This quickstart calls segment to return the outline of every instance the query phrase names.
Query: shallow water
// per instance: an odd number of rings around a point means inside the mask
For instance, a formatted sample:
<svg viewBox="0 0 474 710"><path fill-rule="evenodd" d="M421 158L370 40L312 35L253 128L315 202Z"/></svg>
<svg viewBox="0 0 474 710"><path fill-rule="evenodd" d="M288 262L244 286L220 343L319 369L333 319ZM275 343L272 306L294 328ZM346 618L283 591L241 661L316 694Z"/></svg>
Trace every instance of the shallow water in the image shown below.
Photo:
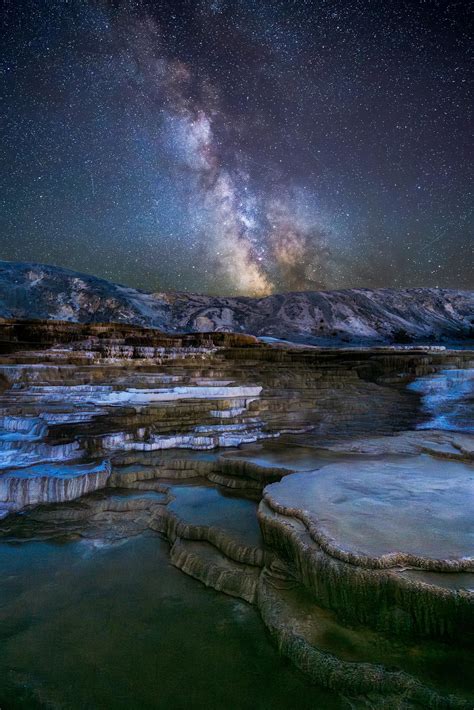
<svg viewBox="0 0 474 710"><path fill-rule="evenodd" d="M306 471L319 468L333 458L330 452L324 452L314 447L299 445L290 445L286 442L277 440L255 444L243 444L240 449L222 454L222 458L238 459L246 460L264 468L276 468L289 469L295 471Z"/></svg>
<svg viewBox="0 0 474 710"><path fill-rule="evenodd" d="M238 449L227 451L221 454L221 459L243 460L257 465L263 468L278 469L302 472L316 470L335 462L347 461L352 463L357 455L353 453L335 452L322 448L333 440L320 435L312 434L288 438L282 437L276 440L266 441L253 444L244 444ZM308 443L313 445L303 445L303 441Z"/></svg>
<svg viewBox="0 0 474 710"><path fill-rule="evenodd" d="M213 487L198 485L178 485L169 487L174 499L168 506L168 510L176 513L180 520L195 525L203 525L212 527L223 531L243 544L251 546L264 546L257 518L257 504L253 501L227 497L219 490Z"/></svg>
<svg viewBox="0 0 474 710"><path fill-rule="evenodd" d="M156 535L147 533L118 545L101 546L100 540L93 542L0 544L0 566L2 573L0 592L0 705L2 709L46 707L80 709L89 708L238 709L334 709L344 707L337 695L312 686L280 656L268 637L255 610L245 603L206 588L169 565L168 545Z"/></svg>

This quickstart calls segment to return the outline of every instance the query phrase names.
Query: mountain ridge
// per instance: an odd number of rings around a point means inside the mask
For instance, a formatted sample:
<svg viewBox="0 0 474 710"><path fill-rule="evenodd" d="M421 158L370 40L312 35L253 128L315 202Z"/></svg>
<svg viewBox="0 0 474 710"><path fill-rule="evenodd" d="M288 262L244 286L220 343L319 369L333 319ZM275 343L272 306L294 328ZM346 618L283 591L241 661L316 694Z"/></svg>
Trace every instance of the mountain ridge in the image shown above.
<svg viewBox="0 0 474 710"><path fill-rule="evenodd" d="M313 344L406 342L440 341L472 338L474 323L474 291L428 288L392 289L375 289L363 288L316 291L290 292L254 298L246 296L212 296L178 291L149 293L87 274L46 264L0 261L0 318L67 320L82 323L105 322L127 323L160 329L167 332L226 331L245 332L253 335Z"/></svg>

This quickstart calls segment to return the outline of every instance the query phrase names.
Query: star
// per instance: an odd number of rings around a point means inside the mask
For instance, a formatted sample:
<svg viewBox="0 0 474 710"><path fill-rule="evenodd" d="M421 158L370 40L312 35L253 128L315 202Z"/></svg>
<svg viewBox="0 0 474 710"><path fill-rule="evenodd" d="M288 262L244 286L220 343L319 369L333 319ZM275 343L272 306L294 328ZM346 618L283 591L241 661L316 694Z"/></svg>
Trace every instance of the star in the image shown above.
<svg viewBox="0 0 474 710"><path fill-rule="evenodd" d="M3 259L54 263L145 289L260 295L282 291L372 286L473 287L468 115L472 101L469 82L467 9L463 3L407 2L373 5L356 0L335 0L331 3L273 0L252 1L204 0L194 3L171 3L167 0L77 3L6 0L0 57L2 138L0 162L1 243Z"/></svg>

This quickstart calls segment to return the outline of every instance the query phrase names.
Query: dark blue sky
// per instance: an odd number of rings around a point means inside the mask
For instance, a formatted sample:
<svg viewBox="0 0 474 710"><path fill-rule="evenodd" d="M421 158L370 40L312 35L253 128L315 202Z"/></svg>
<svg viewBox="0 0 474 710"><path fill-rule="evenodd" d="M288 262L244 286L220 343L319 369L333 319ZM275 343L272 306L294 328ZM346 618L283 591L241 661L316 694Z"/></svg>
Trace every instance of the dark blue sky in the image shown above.
<svg viewBox="0 0 474 710"><path fill-rule="evenodd" d="M2 87L1 114L0 230L1 258L55 263L147 289L256 294L287 290L365 286L434 286L473 287L470 153L471 113L468 3L459 2L329 1L206 0L175 2L99 2L95 0L4 0L0 67Z"/></svg>

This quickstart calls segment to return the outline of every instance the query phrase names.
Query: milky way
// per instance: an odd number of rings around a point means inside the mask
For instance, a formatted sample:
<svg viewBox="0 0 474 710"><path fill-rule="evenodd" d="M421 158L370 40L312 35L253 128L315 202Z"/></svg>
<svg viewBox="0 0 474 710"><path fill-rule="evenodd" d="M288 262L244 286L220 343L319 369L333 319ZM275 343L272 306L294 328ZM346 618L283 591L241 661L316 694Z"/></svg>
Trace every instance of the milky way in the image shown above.
<svg viewBox="0 0 474 710"><path fill-rule="evenodd" d="M93 0L6 1L0 69L2 78L1 258L47 262L89 272L145 289L259 295L281 291L362 286L473 286L470 218L468 13L464 2L338 2L211 0L172 2L101 2Z"/></svg>

